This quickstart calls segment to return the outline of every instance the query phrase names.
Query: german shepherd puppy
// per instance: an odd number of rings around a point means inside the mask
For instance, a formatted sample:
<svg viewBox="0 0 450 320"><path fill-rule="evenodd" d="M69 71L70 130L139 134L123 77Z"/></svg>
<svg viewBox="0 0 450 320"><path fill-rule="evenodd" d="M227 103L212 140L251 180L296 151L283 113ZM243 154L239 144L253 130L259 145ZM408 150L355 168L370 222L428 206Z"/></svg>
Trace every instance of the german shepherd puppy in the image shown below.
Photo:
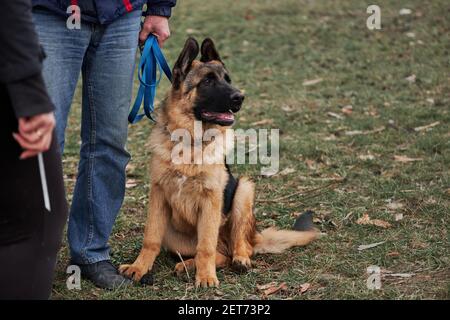
<svg viewBox="0 0 450 320"><path fill-rule="evenodd" d="M171 252L190 258L177 264L174 269L178 275L184 274L186 270L196 270L195 285L205 287L218 286L219 282L216 273L216 268L231 265L236 271L244 271L251 267L251 256L257 253L279 253L293 246L305 245L317 237L318 233L309 222L307 228L300 231L279 230L271 228L258 232L253 212L254 198L254 184L243 176L237 182L230 173L223 158L213 164L175 164L170 157L176 142L171 140L171 134L174 130L182 129L194 136L194 121L202 121L202 130L215 129L222 134L234 123L234 114L240 110L245 96L232 85L228 71L221 60L212 40L208 38L201 43L201 60L195 60L199 52L199 45L195 39L189 37L173 69L172 87L151 134L150 143L152 154L150 165L151 188L148 215L141 252L133 264L120 265L119 271L137 282L150 271L162 245ZM215 143L222 148L220 138L191 147L203 149L203 157L215 157L208 147ZM299 219L295 225L301 225Z"/></svg>

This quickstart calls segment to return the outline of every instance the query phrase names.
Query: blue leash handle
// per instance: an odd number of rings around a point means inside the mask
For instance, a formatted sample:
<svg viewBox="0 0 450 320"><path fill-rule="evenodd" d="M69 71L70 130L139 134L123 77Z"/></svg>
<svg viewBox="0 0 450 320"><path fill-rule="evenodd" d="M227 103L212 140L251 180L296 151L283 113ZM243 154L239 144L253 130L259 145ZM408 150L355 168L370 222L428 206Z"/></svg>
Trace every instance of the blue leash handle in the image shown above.
<svg viewBox="0 0 450 320"><path fill-rule="evenodd" d="M154 118L152 116L154 109L154 101L156 94L156 89L161 79L163 72L171 82L172 76L170 68L158 44L157 38L153 35L152 35L146 40L143 51L142 49L139 65L138 76L140 83L139 89L133 106L128 117L128 121L132 124L136 123L146 116L151 120L155 122ZM138 114L142 103L143 101L144 114ZM157 79L157 69L159 73L159 77Z"/></svg>

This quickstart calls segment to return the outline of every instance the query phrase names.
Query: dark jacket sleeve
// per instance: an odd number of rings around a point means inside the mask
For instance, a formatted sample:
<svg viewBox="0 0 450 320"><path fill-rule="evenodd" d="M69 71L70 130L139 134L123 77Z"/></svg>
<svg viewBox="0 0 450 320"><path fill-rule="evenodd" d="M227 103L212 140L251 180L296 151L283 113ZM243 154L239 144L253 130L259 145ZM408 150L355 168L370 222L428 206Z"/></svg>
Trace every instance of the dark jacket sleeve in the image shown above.
<svg viewBox="0 0 450 320"><path fill-rule="evenodd" d="M172 8L176 5L177 0L150 0L148 1L147 2L147 8L146 15L154 15L168 17L168 19L171 15Z"/></svg>
<svg viewBox="0 0 450 320"><path fill-rule="evenodd" d="M17 117L31 116L52 111L54 107L47 93L41 73L44 54L38 40L32 20L32 8L30 0L16 0L12 1L2 1L2 7L0 11L0 83L6 87L14 110Z"/></svg>

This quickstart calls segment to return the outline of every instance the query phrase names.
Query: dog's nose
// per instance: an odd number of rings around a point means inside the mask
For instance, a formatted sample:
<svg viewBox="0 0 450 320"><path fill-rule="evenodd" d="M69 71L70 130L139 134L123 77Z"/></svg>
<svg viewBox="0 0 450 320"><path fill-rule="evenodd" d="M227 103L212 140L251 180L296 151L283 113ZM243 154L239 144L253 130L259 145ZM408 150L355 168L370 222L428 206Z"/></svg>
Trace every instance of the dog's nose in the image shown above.
<svg viewBox="0 0 450 320"><path fill-rule="evenodd" d="M241 92L237 91L237 92L232 93L230 97L233 104L233 108L239 110L243 102L245 97Z"/></svg>

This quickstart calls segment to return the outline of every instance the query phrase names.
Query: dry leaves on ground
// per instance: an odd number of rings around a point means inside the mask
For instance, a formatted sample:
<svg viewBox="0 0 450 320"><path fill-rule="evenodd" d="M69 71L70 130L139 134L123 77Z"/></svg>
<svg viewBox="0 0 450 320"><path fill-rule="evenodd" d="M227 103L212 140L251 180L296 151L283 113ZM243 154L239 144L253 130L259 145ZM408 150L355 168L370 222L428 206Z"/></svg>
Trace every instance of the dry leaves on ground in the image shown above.
<svg viewBox="0 0 450 320"><path fill-rule="evenodd" d="M296 170L292 168L287 168L283 169L283 170L279 172L279 175L286 176L284 175L288 175L292 173L296 172Z"/></svg>
<svg viewBox="0 0 450 320"><path fill-rule="evenodd" d="M357 157L361 160L367 161L365 160L374 160L375 158L375 156L369 153L367 154L362 154Z"/></svg>
<svg viewBox="0 0 450 320"><path fill-rule="evenodd" d="M301 284L300 287L300 294L303 294L310 289L311 285L310 283L303 283L305 284Z"/></svg>
<svg viewBox="0 0 450 320"><path fill-rule="evenodd" d="M346 105L348 106L345 106L341 108L341 112L345 114L346 115L351 115L353 112L353 107L350 105Z"/></svg>
<svg viewBox="0 0 450 320"><path fill-rule="evenodd" d="M438 121L427 125L421 126L414 128L415 131L418 132L427 130L432 128L440 124L440 122Z"/></svg>
<svg viewBox="0 0 450 320"><path fill-rule="evenodd" d="M387 241L381 241L383 242L379 242L366 245L359 245L357 249L360 251L368 249L373 248L382 244L386 242Z"/></svg>
<svg viewBox="0 0 450 320"><path fill-rule="evenodd" d="M403 8L399 10L399 15L410 15L412 12L412 10L407 8Z"/></svg>
<svg viewBox="0 0 450 320"><path fill-rule="evenodd" d="M365 135L382 132L383 131L385 130L385 126L381 126L383 127L375 128L377 129L363 131L359 130L347 131L345 133L346 136Z"/></svg>
<svg viewBox="0 0 450 320"><path fill-rule="evenodd" d="M309 86L317 84L323 81L323 79L321 78L316 78L318 79L306 80L303 82L303 86Z"/></svg>
<svg viewBox="0 0 450 320"><path fill-rule="evenodd" d="M401 155L394 155L394 161L404 163L411 162L420 161L424 160L421 158L411 158L407 156Z"/></svg>
<svg viewBox="0 0 450 320"><path fill-rule="evenodd" d="M416 76L417 75L413 74L409 76L404 79L411 83L415 83L416 81Z"/></svg>
<svg viewBox="0 0 450 320"><path fill-rule="evenodd" d="M384 228L388 228L392 225L388 222L378 219L371 219L367 213L365 213L362 217L357 220L356 223L360 225L372 225Z"/></svg>
<svg viewBox="0 0 450 320"><path fill-rule="evenodd" d="M260 291L262 291L265 296L267 296L278 292L287 290L287 284L284 282L280 283L282 284L277 284L276 282L272 282L267 284L261 285L257 285L257 289Z"/></svg>
<svg viewBox="0 0 450 320"><path fill-rule="evenodd" d="M404 207L404 204L400 202L394 201L393 202L389 202L387 205L387 208L392 210L396 210L401 209Z"/></svg>
<svg viewBox="0 0 450 320"><path fill-rule="evenodd" d="M251 123L251 125L255 126L260 125L268 125L273 124L273 119L265 119Z"/></svg>
<svg viewBox="0 0 450 320"><path fill-rule="evenodd" d="M334 118L341 120L345 118L344 117L336 113L332 112L327 112L327 115Z"/></svg>

